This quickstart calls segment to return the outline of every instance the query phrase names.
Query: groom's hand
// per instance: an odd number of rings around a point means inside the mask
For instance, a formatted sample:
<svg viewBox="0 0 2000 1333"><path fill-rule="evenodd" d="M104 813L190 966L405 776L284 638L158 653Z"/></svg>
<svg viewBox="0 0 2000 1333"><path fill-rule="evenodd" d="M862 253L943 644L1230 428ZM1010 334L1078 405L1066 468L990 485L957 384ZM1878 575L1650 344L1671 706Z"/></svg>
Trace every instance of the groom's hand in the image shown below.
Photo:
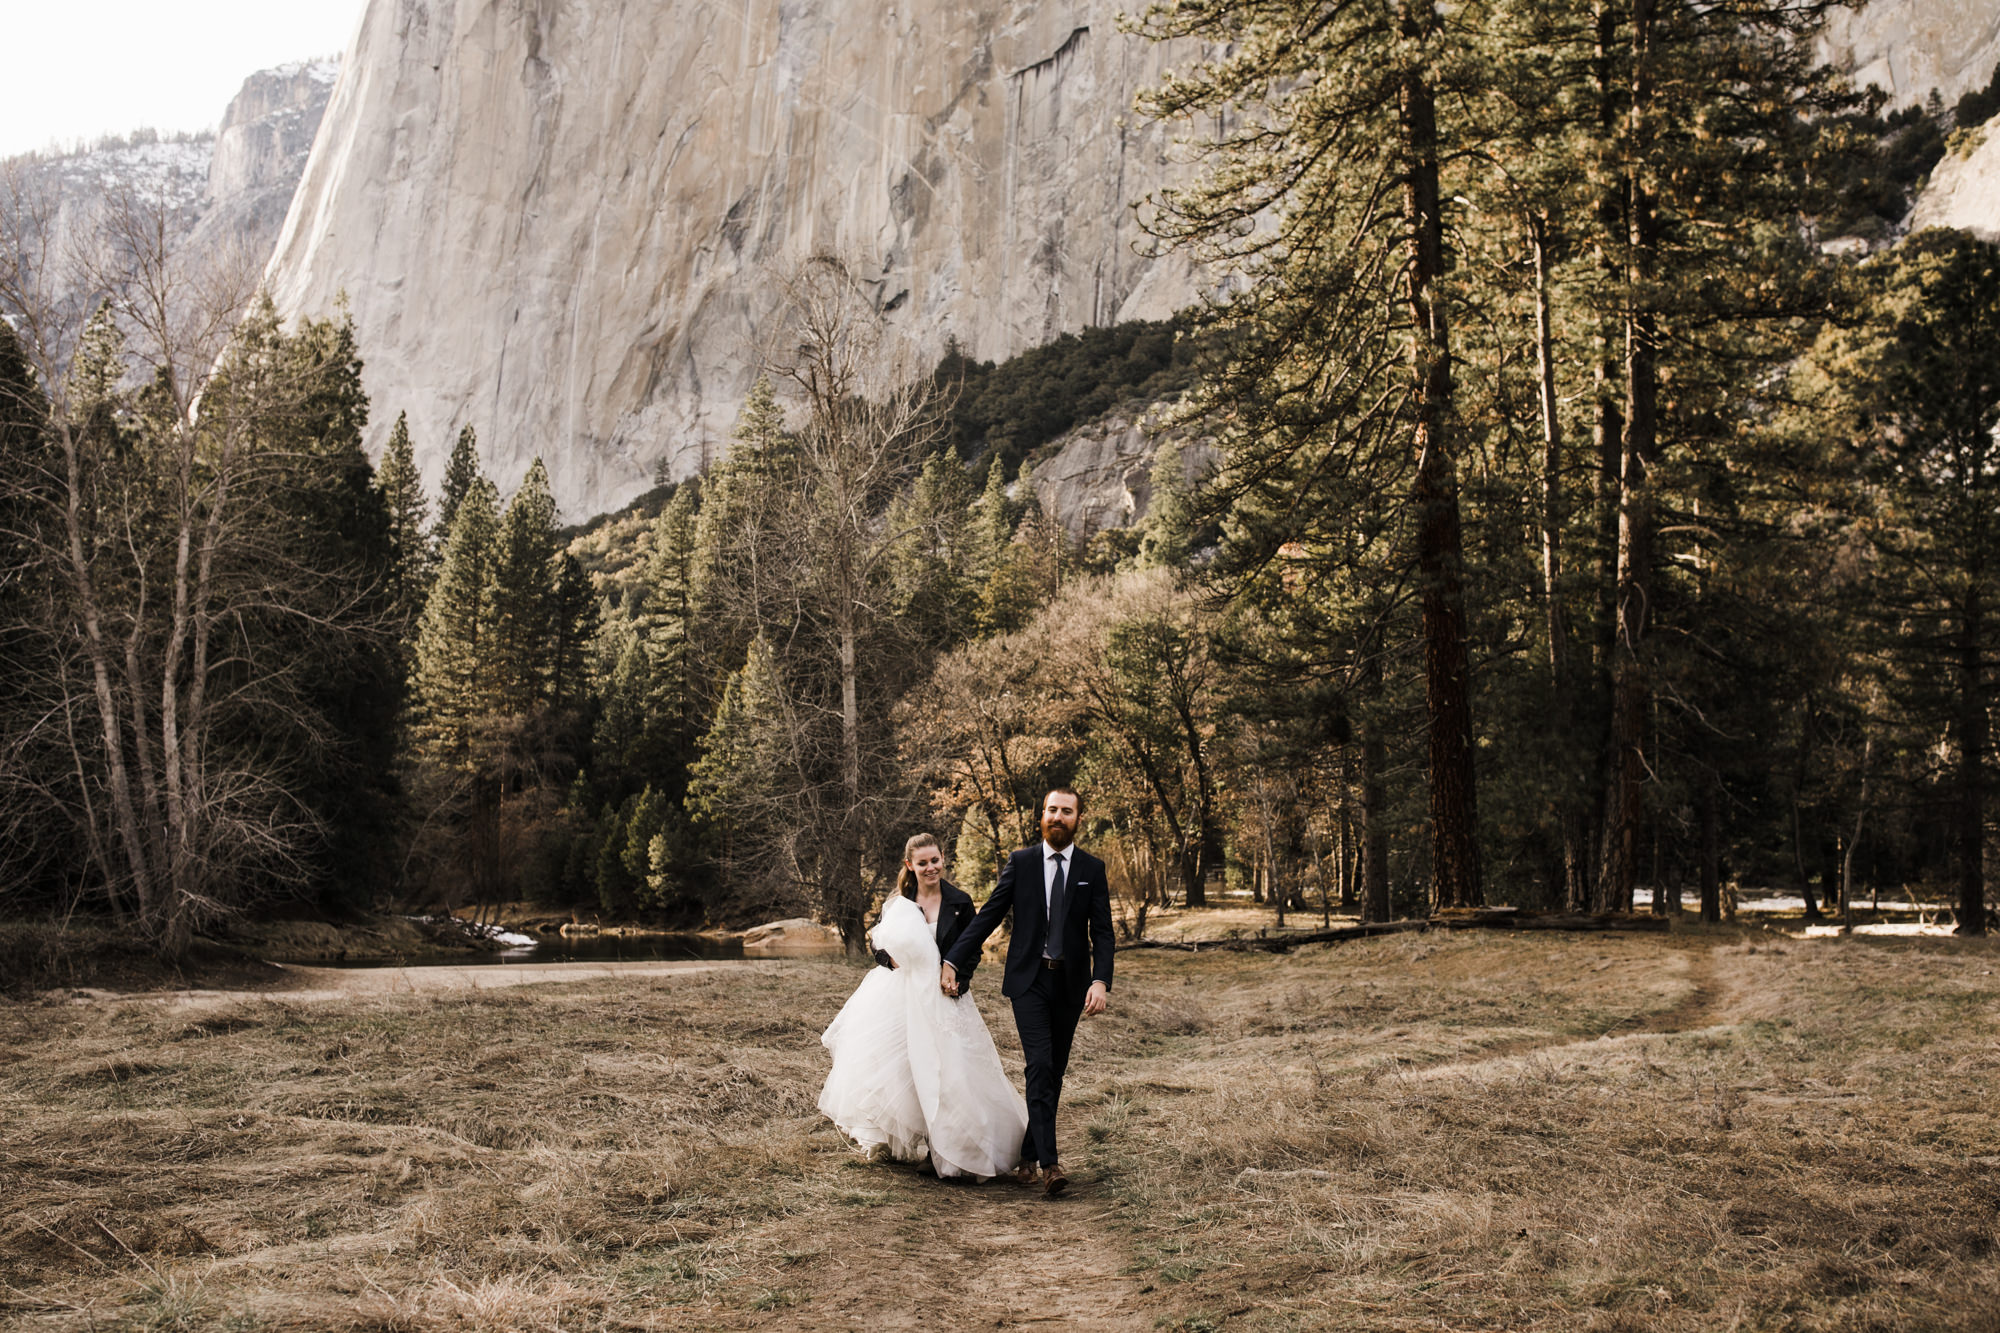
<svg viewBox="0 0 2000 1333"><path fill-rule="evenodd" d="M940 988L946 996L954 998L958 996L959 990L955 969L949 962L941 965L940 978Z"/></svg>
<svg viewBox="0 0 2000 1333"><path fill-rule="evenodd" d="M1105 1012L1108 1002L1108 989L1103 981L1094 981L1088 990L1083 1011L1084 1017L1094 1016Z"/></svg>

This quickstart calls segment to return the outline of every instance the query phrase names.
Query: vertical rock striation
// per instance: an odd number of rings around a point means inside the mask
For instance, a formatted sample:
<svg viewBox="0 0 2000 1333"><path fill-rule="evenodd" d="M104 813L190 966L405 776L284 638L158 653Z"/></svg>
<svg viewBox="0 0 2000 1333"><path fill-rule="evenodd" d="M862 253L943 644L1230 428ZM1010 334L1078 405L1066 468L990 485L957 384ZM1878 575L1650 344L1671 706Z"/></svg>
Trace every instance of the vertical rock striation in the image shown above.
<svg viewBox="0 0 2000 1333"><path fill-rule="evenodd" d="M488 470L506 487L540 454L565 512L578 517L622 503L662 472L684 477L721 450L774 323L772 276L814 254L848 263L916 365L929 364L951 336L978 358L1001 358L1082 325L1166 314L1195 294L1185 265L1145 258L1129 204L1166 177L1167 134L1128 115L1132 92L1159 75L1163 52L1117 32L1111 0L974 0L961 6L877 0L488 0L371 0L268 273L284 312L322 314L345 291L358 326L378 423L406 411L431 480L461 424L477 427Z"/></svg>

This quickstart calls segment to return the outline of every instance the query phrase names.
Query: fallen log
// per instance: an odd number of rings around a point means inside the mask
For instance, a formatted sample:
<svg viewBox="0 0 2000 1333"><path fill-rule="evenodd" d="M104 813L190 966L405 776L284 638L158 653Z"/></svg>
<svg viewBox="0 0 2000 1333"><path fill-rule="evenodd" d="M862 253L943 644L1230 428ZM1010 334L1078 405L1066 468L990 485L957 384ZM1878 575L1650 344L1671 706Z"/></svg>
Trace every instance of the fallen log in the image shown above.
<svg viewBox="0 0 2000 1333"><path fill-rule="evenodd" d="M1409 919L1388 922L1360 924L1317 931L1281 935L1193 941L1144 940L1119 943L1119 949L1154 948L1193 952L1232 951L1284 951L1299 945L1334 942L1402 932L1429 930L1431 922L1425 919Z"/></svg>
<svg viewBox="0 0 2000 1333"><path fill-rule="evenodd" d="M1505 909L1472 909L1442 913L1430 919L1432 925L1448 929L1467 928L1490 928L1510 930L1623 931L1666 931L1670 929L1670 917L1626 913L1569 914L1565 913L1528 913Z"/></svg>
<svg viewBox="0 0 2000 1333"><path fill-rule="evenodd" d="M1526 913L1504 908L1450 911L1433 917L1351 925L1317 931L1212 940L1174 941L1148 939L1119 942L1119 950L1162 949L1187 952L1244 951L1284 952L1301 945L1336 942L1404 932L1444 929L1558 930L1576 932L1669 931L1670 918L1626 913L1577 914L1563 913Z"/></svg>

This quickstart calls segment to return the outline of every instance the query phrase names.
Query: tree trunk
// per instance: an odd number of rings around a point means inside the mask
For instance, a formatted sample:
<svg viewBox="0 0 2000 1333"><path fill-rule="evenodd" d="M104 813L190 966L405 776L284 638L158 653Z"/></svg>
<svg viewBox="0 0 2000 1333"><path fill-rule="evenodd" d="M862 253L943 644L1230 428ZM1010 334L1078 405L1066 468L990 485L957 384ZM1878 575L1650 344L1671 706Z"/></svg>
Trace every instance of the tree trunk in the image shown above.
<svg viewBox="0 0 2000 1333"><path fill-rule="evenodd" d="M1543 438L1542 481L1542 576L1552 715L1566 726L1574 714L1574 696L1561 588L1563 573L1562 533L1567 510L1562 484L1562 435L1557 390L1550 301L1547 216L1533 213L1529 220L1535 283L1537 376ZM1571 911L1582 911L1588 906L1587 835L1585 816L1570 791L1559 792L1556 811L1561 851L1561 899Z"/></svg>
<svg viewBox="0 0 2000 1333"><path fill-rule="evenodd" d="M1417 467L1414 494L1426 693L1433 897L1439 907L1470 907L1484 903L1478 852L1468 649L1465 640L1462 534L1453 449L1455 390L1446 304L1434 287L1444 272L1444 239L1435 98L1429 70L1418 64L1403 75L1400 109L1405 164L1404 205L1410 240L1408 301L1412 323L1413 417ZM1442 28L1434 2L1421 0L1402 9L1402 35L1412 43L1435 43Z"/></svg>
<svg viewBox="0 0 2000 1333"><path fill-rule="evenodd" d="M1704 776L1700 801L1700 919L1704 922L1719 922L1721 918L1719 828L1719 779L1712 773Z"/></svg>
<svg viewBox="0 0 2000 1333"><path fill-rule="evenodd" d="M1183 893L1183 905L1188 908L1205 907L1206 903L1203 856L1199 836L1182 842L1178 856Z"/></svg>
<svg viewBox="0 0 2000 1333"><path fill-rule="evenodd" d="M1983 888L1984 760L1988 742L1988 718L1980 650L1983 637L1983 604L1979 587L1979 571L1975 570L1966 587L1958 650L1959 704L1958 808L1956 836L1959 886L1956 935L1984 935L1986 928Z"/></svg>
<svg viewBox="0 0 2000 1333"><path fill-rule="evenodd" d="M1818 921L1822 915L1811 884L1810 870L1806 856L1803 809L1803 803L1795 793L1791 807L1795 885L1802 900L1805 920Z"/></svg>
<svg viewBox="0 0 2000 1333"><path fill-rule="evenodd" d="M71 585L84 632L84 645L92 673L92 684L109 778L112 821L125 854L126 872L131 881L138 920L150 921L156 898L154 877L133 796L110 670L109 654L90 561L84 546L82 522L83 490L82 465L74 428L58 427L65 455L65 535Z"/></svg>
<svg viewBox="0 0 2000 1333"><path fill-rule="evenodd" d="M1871 737L1864 745L1861 781L1857 799L1857 813L1853 832L1847 844L1842 860L1840 890L1840 911L1843 934L1851 934L1853 930L1852 910L1854 866L1856 851L1861 841L1867 815L1872 765L1873 741Z"/></svg>
<svg viewBox="0 0 2000 1333"><path fill-rule="evenodd" d="M844 606L839 629L840 638L842 750L842 781L849 811L858 811L860 803L860 749L858 715L858 686L856 672L856 634L851 604Z"/></svg>
<svg viewBox="0 0 2000 1333"><path fill-rule="evenodd" d="M1640 167L1650 146L1651 90L1650 53L1654 0L1633 0L1631 102L1628 118L1633 166L1627 179L1626 348L1625 428L1620 473L1611 711L1605 820L1598 886L1599 905L1606 910L1630 910L1638 874L1638 860L1645 819L1644 785L1648 775L1646 731L1651 705L1645 637L1650 612L1653 517L1649 472L1657 446L1657 320L1652 310L1656 239L1652 199ZM1656 885L1655 908L1661 906Z"/></svg>
<svg viewBox="0 0 2000 1333"><path fill-rule="evenodd" d="M1386 766L1386 746L1375 723L1371 719L1364 724L1361 748L1361 914L1363 922L1382 922L1390 919L1391 909L1388 875L1387 817L1383 772Z"/></svg>

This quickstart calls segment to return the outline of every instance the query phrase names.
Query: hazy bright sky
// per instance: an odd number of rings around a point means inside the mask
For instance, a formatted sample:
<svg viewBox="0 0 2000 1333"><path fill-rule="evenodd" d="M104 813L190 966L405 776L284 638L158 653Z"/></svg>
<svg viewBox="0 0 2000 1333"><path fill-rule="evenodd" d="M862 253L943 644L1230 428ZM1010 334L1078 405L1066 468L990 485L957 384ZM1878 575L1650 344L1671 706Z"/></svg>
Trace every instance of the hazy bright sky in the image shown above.
<svg viewBox="0 0 2000 1333"><path fill-rule="evenodd" d="M148 126L165 132L213 127L246 76L264 67L342 53L357 26L365 0L7 0L4 27L7 56L0 78L0 156Z"/></svg>

